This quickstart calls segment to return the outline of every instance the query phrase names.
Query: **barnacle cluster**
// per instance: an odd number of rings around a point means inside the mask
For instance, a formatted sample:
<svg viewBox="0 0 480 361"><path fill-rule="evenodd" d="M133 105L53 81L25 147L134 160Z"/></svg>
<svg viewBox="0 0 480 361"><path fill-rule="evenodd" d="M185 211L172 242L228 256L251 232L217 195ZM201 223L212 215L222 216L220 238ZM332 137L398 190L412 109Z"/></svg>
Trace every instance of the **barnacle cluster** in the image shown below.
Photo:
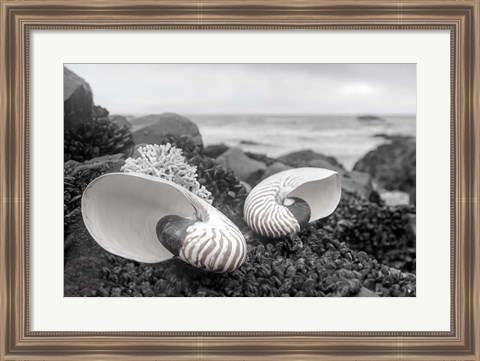
<svg viewBox="0 0 480 361"><path fill-rule="evenodd" d="M169 143L161 145L155 144L148 144L142 147L138 147L137 151L140 156L135 158L131 157L126 159L125 164L120 170L127 172L141 173L162 178L173 182L185 188L211 204L212 202L212 194L202 185L197 180L197 168L188 164L182 154L182 150L173 146Z"/></svg>

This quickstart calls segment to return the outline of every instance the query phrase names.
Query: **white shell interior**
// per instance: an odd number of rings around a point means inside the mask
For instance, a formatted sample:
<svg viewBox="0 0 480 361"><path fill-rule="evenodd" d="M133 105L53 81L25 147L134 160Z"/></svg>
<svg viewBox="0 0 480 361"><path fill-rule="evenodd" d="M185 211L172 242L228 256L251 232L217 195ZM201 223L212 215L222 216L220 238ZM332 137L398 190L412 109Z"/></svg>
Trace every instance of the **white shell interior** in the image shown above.
<svg viewBox="0 0 480 361"><path fill-rule="evenodd" d="M139 174L125 173L111 173L100 177L91 182L85 191L82 200L82 213L85 224L89 232L99 245L108 251L119 256L145 263L156 263L174 257L159 241L156 234L156 225L159 219L166 215L176 215L193 219L195 215L195 209L179 188L173 183L154 177Z"/></svg>
<svg viewBox="0 0 480 361"><path fill-rule="evenodd" d="M341 183L338 173L332 172L332 174L328 175L324 178L304 183L288 194L291 197L298 197L306 201L310 205L311 213L310 222L326 217L333 213L337 207L341 198Z"/></svg>
<svg viewBox="0 0 480 361"><path fill-rule="evenodd" d="M297 197L306 201L309 205L311 209L311 213L310 222L326 217L334 212L340 201L341 197L341 181L338 173L327 169L307 167L288 170L275 174L261 182L260 184L275 182L279 182L281 186L280 195L281 200L287 197Z"/></svg>

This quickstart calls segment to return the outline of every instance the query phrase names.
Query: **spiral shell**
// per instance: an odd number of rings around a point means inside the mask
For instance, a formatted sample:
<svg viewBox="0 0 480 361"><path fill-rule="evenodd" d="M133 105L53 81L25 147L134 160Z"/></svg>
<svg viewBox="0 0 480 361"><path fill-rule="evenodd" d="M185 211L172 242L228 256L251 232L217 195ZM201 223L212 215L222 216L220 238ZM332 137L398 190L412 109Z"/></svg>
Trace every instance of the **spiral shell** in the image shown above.
<svg viewBox="0 0 480 361"><path fill-rule="evenodd" d="M90 183L83 194L82 203L82 215L87 229L98 244L107 251L122 257L146 263L154 263L161 262L176 256L188 264L207 271L220 273L231 272L239 268L245 260L247 249L245 239L237 227L219 211L194 194L174 183L160 178L142 174L130 173L112 173L98 177ZM182 239L176 239L180 234ZM167 239L163 239L164 234Z"/></svg>
<svg viewBox="0 0 480 361"><path fill-rule="evenodd" d="M270 176L254 187L247 197L244 207L244 216L247 223L254 232L266 237L277 238L298 232L310 222L323 218L334 212L340 200L341 192L340 176L335 171L319 168L298 168L281 172Z"/></svg>

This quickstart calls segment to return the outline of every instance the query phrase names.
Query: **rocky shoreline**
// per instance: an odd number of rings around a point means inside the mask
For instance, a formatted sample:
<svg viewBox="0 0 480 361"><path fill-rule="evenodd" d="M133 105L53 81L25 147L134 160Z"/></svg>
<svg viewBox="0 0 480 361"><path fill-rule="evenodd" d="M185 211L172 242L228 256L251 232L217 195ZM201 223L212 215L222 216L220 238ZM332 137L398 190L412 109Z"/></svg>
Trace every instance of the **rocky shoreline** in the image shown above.
<svg viewBox="0 0 480 361"><path fill-rule="evenodd" d="M204 147L197 125L184 116L171 113L150 115L142 118L135 129L130 128L128 120L120 116L110 116L106 109L94 105L88 83L66 69L65 81L69 91L65 100L65 121L69 123L65 139L64 198L65 249L64 260L64 296L353 296L357 295L396 296L416 296L415 217L415 203L390 207L380 198L379 189L415 192L409 178L402 184L393 183L402 168L410 167L412 140L394 140L378 151L383 157L373 151L358 162L353 171L348 171L334 158L307 150L291 153L274 159L261 154L247 153L238 148L230 148L222 144ZM218 275L197 270L175 259L154 265L142 264L109 254L98 246L84 226L80 210L82 193L90 181L102 174L119 171L128 157L135 153L137 148L146 143L171 144L182 150L188 164L197 167L197 179L214 196L213 204L236 224L245 236L248 244L247 260L241 268L233 273ZM341 175L343 192L342 201L333 215L311 224L303 232L273 241L254 234L243 221L243 204L250 188L268 176L287 169L306 166L333 169ZM397 160L402 143L407 144L410 156L396 163L385 155L389 154ZM385 170L390 162L394 170Z"/></svg>

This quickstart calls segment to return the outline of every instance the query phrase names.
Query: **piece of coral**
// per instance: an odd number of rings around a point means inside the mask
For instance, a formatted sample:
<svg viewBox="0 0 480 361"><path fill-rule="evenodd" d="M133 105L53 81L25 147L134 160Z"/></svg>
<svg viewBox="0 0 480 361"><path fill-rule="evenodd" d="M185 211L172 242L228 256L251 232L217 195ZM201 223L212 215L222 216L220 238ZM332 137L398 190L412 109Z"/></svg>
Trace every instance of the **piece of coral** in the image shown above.
<svg viewBox="0 0 480 361"><path fill-rule="evenodd" d="M171 181L185 188L211 204L213 200L212 195L206 188L197 181L197 167L187 164L185 158L182 154L182 150L173 146L169 143L161 145L155 144L149 144L136 148L139 156L135 158L131 157L125 160L125 165L120 169L125 172L129 172L146 174Z"/></svg>

